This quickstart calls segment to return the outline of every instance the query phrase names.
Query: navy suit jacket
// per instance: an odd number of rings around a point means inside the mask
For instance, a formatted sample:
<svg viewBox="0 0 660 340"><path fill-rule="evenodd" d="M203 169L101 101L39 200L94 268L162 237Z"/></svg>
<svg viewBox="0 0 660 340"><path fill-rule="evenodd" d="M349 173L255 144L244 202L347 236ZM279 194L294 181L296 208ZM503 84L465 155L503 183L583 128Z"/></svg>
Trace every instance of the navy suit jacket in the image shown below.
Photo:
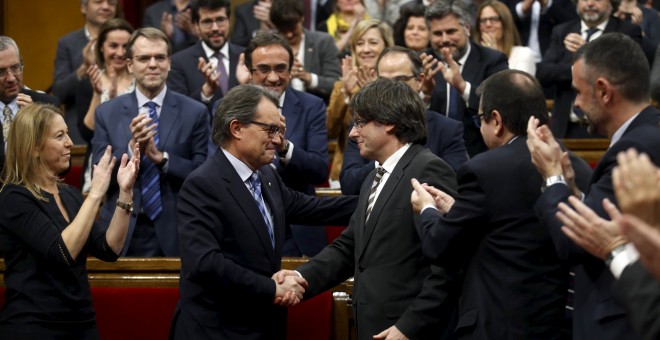
<svg viewBox="0 0 660 340"><path fill-rule="evenodd" d="M549 229L556 249L559 256L577 265L575 269L575 288L573 322L573 339L632 339L637 338L623 308L615 302L612 287L615 280L602 260L591 256L565 236L561 230L562 224L555 216L559 202L566 202L571 194L566 185L551 185L541 196L534 207L538 216ZM641 152L647 153L656 165L660 164L660 130L657 125L660 120L660 112L649 106L636 117L625 131L621 139L609 148L595 169L589 183L584 202L600 216L609 219L602 206L602 199L607 198L616 204L612 181L612 171L616 164L616 156L619 152L634 148Z"/></svg>
<svg viewBox="0 0 660 340"><path fill-rule="evenodd" d="M455 195L456 185L455 173L447 164L421 145L414 144L405 152L384 184L369 217L369 221L365 223L369 194L376 172L372 171L361 187L359 202L347 229L331 244L306 264L297 268L309 285L304 297L310 297L331 288L354 275L353 307L359 340L366 340L394 325L410 339L443 339L453 331L452 322L459 293L454 290L454 276L443 268L432 264L430 260L423 255L418 232L419 220L412 210L410 195L412 191L411 178L415 178Z"/></svg>
<svg viewBox="0 0 660 340"><path fill-rule="evenodd" d="M197 68L199 57L203 57L207 63L208 59L204 52L201 41L194 45L174 54L172 57L171 70L168 76L167 83L169 88L174 91L183 94L203 103L201 100L201 89L206 80L204 76ZM239 85L235 75L239 57L245 48L229 43L228 49L229 51L229 77L228 85L229 89ZM213 103L224 96L222 89L218 86L211 100L208 104L204 103L210 111L213 107Z"/></svg>
<svg viewBox="0 0 660 340"><path fill-rule="evenodd" d="M461 123L432 111L426 110L426 118L428 134L426 146L430 151L443 160L456 172L468 159L467 153L463 139L463 127ZM364 158L360 154L355 140L349 139L346 146L342 168L340 175L341 190L343 194L358 194L364 180L375 167L375 162Z"/></svg>
<svg viewBox="0 0 660 340"><path fill-rule="evenodd" d="M254 16L253 11L254 7L258 0L254 0L237 6L234 10L234 24L231 36L231 42L240 46L246 46L254 36L256 31L259 29L260 23Z"/></svg>
<svg viewBox="0 0 660 340"><path fill-rule="evenodd" d="M181 260L180 301L174 316L171 339L285 339L287 309L273 305L276 288L271 276L280 269L284 241L288 223L323 224L346 224L357 203L357 196L346 196L334 198L309 196L289 189L270 166L264 166L259 171L263 197L271 212L275 239L275 249L271 244L266 225L250 192L222 150L218 151L187 178L179 194L178 209L178 226L181 243Z"/></svg>
<svg viewBox="0 0 660 340"><path fill-rule="evenodd" d="M536 76L539 81L545 85L555 85L554 103L552 113L551 128L555 138L564 138L568 127L570 114L575 94L571 86L572 76L571 70L573 62L573 53L566 49L563 40L570 33L580 33L581 27L581 23L580 18L557 26L553 29L551 43L543 58L542 62L538 64ZM623 21L615 17L611 17L605 28L603 33L616 32L626 34L636 41L642 46L645 46L642 41L642 32L640 27L629 22ZM651 56L647 56L651 64L654 57L655 50L653 49Z"/></svg>
<svg viewBox="0 0 660 340"><path fill-rule="evenodd" d="M642 336L645 339L651 340L660 338L660 317L660 305L658 302L660 298L660 282L651 275L638 260L624 269L620 278L616 281L615 286L617 301L625 308L634 327Z"/></svg>
<svg viewBox="0 0 660 340"><path fill-rule="evenodd" d="M159 119L159 150L168 152L169 157L166 173L162 173L160 177L161 198L163 209L154 222L155 230L165 256L179 256L176 214L176 198L184 179L207 158L207 145L210 137L209 116L205 106L176 92L167 89ZM127 152L132 135L129 127L131 121L138 113L138 106L135 91L112 99L98 106L95 112L95 133L92 141L93 155L93 164L97 164L108 145L112 146L113 154L119 161L123 153ZM106 195L106 201L99 215L102 225L108 226L115 209L115 203L120 193L114 180ZM133 189L134 211L131 216L127 238L121 254L126 254L135 226L137 215L142 207L140 174Z"/></svg>
<svg viewBox="0 0 660 340"><path fill-rule="evenodd" d="M498 51L470 42L471 49L463 68L462 75L465 81L471 83L471 91L468 104L463 100L460 100L458 104L458 115L464 126L464 137L465 145L470 156L474 156L479 153L487 150L481 134L474 121L477 117L480 97L476 94L478 86L489 76L502 70L508 69L508 60L507 56ZM446 115L447 111L447 83L440 71L435 77L436 85L432 93L430 109ZM427 54L433 54L436 59L441 60L430 48Z"/></svg>
<svg viewBox="0 0 660 340"><path fill-rule="evenodd" d="M58 42L54 70L54 81L52 87L53 94L59 98L62 103L68 106L73 103L79 82L75 72L79 66L83 63L83 59L82 52L88 40L84 32L84 28L70 33L61 38Z"/></svg>
<svg viewBox="0 0 660 340"><path fill-rule="evenodd" d="M458 259L465 259L466 272L460 301L458 326L455 333L462 339L566 339L571 331L565 327L565 309L567 290L568 267L556 254L549 231L543 227L532 207L541 193L542 178L532 163L526 143L526 136L521 136L511 142L478 155L463 165L458 173L458 196L450 211L443 217L437 209L425 209L421 215L421 237L424 254L444 266L456 264ZM572 156L578 187L586 189L591 172L589 165L581 159Z"/></svg>

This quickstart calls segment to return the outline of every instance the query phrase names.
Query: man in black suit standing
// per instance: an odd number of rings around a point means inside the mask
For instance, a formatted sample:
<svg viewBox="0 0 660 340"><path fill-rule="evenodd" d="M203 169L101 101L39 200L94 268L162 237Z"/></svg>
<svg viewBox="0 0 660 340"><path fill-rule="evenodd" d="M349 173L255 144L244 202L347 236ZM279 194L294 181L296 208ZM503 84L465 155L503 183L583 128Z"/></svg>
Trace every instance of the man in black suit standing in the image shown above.
<svg viewBox="0 0 660 340"><path fill-rule="evenodd" d="M522 71L506 70L491 76L480 86L481 100L479 114L482 135L490 150L474 157L463 166L458 173L459 195L455 202L436 189L424 188L417 180L413 181L414 191L411 199L414 211L421 214L421 234L424 254L441 265L464 259L465 275L459 309L457 336L464 339L565 339L571 332L565 321L565 309L567 290L568 266L557 256L549 231L543 227L533 210L543 180L532 163L526 143L526 126L531 115L545 125L549 119L542 87L534 77ZM572 162L581 188L586 188L591 170L584 160L574 158Z"/></svg>
<svg viewBox="0 0 660 340"><path fill-rule="evenodd" d="M612 172L619 152L633 148L648 155L655 164L660 164L660 133L657 125L660 120L660 113L650 105L649 66L639 45L629 37L620 33L609 33L583 46L577 51L572 67L572 84L576 91L575 107L583 110L589 123L589 131L611 138L610 147L594 170L586 195L573 185L571 168L562 162L562 152L551 131L545 126L538 127L537 121L531 118L528 127L528 144L533 162L543 177L547 188L536 203L535 210L550 232L559 256L576 264L575 271L573 334L574 339L635 339L640 337L633 331L625 311L614 299L612 288L614 278L603 261L611 260L622 253L616 243L602 249L597 256L590 255L562 233L562 223L556 218L559 202L566 202L571 195L575 195L600 216L607 219L602 200L606 198L616 203L612 181Z"/></svg>
<svg viewBox="0 0 660 340"><path fill-rule="evenodd" d="M49 95L31 90L25 87L23 81L23 73L24 67L19 49L16 43L12 38L5 36L0 36L0 135L0 173L4 167L5 148L4 144L8 135L6 135L14 118L20 108L33 102L38 103L46 103L59 106L60 102L57 98Z"/></svg>
<svg viewBox="0 0 660 340"><path fill-rule="evenodd" d="M487 78L497 72L508 68L508 59L504 54L495 50L483 47L470 41L470 17L463 1L442 0L433 2L427 9L426 14L427 24L431 33L431 42L432 48L427 51L428 56L423 56L428 68L437 63L437 67L429 71L424 89L425 99L430 100L430 109L462 122L464 126L464 137L465 145L470 156L488 150L479 132L477 111L479 103L479 97L476 93L476 88Z"/></svg>
<svg viewBox="0 0 660 340"><path fill-rule="evenodd" d="M216 111L213 126L213 141L219 148L204 164L189 175L181 189L177 205L182 266L180 284L180 300L174 317L170 338L175 339L285 339L287 310L273 303L278 302L288 304L301 300L306 282L299 277L289 277L279 283L270 277L280 269L287 224L292 222L310 224L346 224L356 206L357 196L345 196L333 198L309 196L289 189L270 165L277 153L277 146L282 143L286 126L278 108L277 95L258 85L242 85L229 92Z"/></svg>
<svg viewBox="0 0 660 340"><path fill-rule="evenodd" d="M231 88L238 85L236 77L236 71L240 55L245 49L228 42L230 17L230 2L226 0L200 0L192 2L191 9L192 21L200 34L201 40L194 45L177 53L172 56L172 68L167 81L168 87L172 90L186 95L203 103L211 110L215 101L221 98Z"/></svg>
<svg viewBox="0 0 660 340"><path fill-rule="evenodd" d="M427 137L424 105L417 92L404 82L387 79L378 79L363 87L351 100L349 107L353 115L354 125L349 136L357 141L361 156L376 161L376 167L362 184L358 206L347 228L335 241L297 270L309 284L305 297L310 297L329 289L354 275L353 306L359 339L442 339L453 331L453 317L458 293L454 289L454 276L451 271L433 264L423 256L418 232L419 224L413 213L409 200L412 178L417 178L449 193L454 193L457 187L454 173L451 167L423 146ZM279 273L278 279L296 273L284 271Z"/></svg>
<svg viewBox="0 0 660 340"><path fill-rule="evenodd" d="M577 5L577 12L580 18L558 25L553 29L550 45L537 69L536 77L545 86L555 86L554 102L550 127L554 136L560 138L588 137L584 128L579 125L583 119L582 112L574 110L573 103L576 94L571 87L571 68L574 55L577 49L588 42L593 41L606 33L615 32L626 34L643 46L646 58L649 62L653 61L655 49L642 36L642 31L640 27L631 23L612 16L613 7L610 0L578 0Z"/></svg>

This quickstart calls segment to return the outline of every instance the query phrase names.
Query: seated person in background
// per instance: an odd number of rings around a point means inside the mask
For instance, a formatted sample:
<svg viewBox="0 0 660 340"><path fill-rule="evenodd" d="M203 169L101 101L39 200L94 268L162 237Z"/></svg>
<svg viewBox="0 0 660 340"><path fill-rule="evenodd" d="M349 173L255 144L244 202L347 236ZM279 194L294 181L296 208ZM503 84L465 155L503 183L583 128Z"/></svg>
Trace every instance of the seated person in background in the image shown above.
<svg viewBox="0 0 660 340"><path fill-rule="evenodd" d="M270 20L278 31L290 44L294 54L294 62L291 68L291 80L290 85L293 89L313 94L321 98L327 103L334 84L339 78L341 74L338 58L338 51L331 36L324 32L313 32L303 28L305 9L303 0L276 0L271 7Z"/></svg>
<svg viewBox="0 0 660 340"><path fill-rule="evenodd" d="M91 184L91 175L92 169L90 156L92 151L91 142L94 135L94 113L98 105L115 97L123 94L133 92L135 88L135 78L128 72L126 56L126 46L133 29L131 25L123 19L116 18L109 20L101 26L98 39L96 39L94 47L96 64L89 66L87 72L88 78L81 82L76 100L81 108L86 101L89 107L85 115L79 115L78 128L81 136L87 143L87 150L83 167L83 177L81 183L81 189L83 193L89 192ZM87 93L91 82L94 93L89 101Z"/></svg>
<svg viewBox="0 0 660 340"><path fill-rule="evenodd" d="M191 0L160 0L147 7L145 11L142 23L144 27L152 27L160 29L169 37L172 42L174 54L175 53L192 45L199 39L191 18L190 6Z"/></svg>
<svg viewBox="0 0 660 340"><path fill-rule="evenodd" d="M356 26L359 22L369 18L364 7L363 0L339 0L335 2L334 11L328 18L326 21L320 24L319 30L325 31L334 38L336 47L339 53L350 52L350 39Z"/></svg>
<svg viewBox="0 0 660 340"><path fill-rule="evenodd" d="M334 85L327 111L327 123L328 139L337 139L337 148L334 154L329 178L331 187L338 187L345 149L348 137L351 114L348 108L350 97L369 81L375 78L375 70L377 58L385 48L393 46L392 30L387 24L375 19L369 19L358 23L351 38L351 55L342 59L342 77ZM354 191L360 188L353 188Z"/></svg>
<svg viewBox="0 0 660 340"><path fill-rule="evenodd" d="M428 137L426 141L426 147L437 156L447 163L456 172L468 159L467 153L463 140L463 128L461 123L427 109L425 115L428 132ZM385 78L405 81L411 88L419 93L425 76L422 62L419 56L412 50L396 46L385 49L381 54L377 62L377 73L380 78ZM362 157L357 144L355 140L348 140L346 148L342 170L340 176L341 190L343 194L358 194L363 181L375 166L375 162Z"/></svg>
<svg viewBox="0 0 660 340"><path fill-rule="evenodd" d="M0 174L4 166L5 152L9 129L16 115L21 108L30 103L44 103L59 106L60 104L59 100L55 97L31 90L26 87L23 82L23 75L24 67L20 51L16 43L12 38L5 36L0 36L0 138Z"/></svg>
<svg viewBox="0 0 660 340"><path fill-rule="evenodd" d="M172 55L172 68L167 80L168 87L172 90L192 98L205 104L210 111L214 103L233 87L238 85L236 74L240 56L244 48L228 41L231 6L229 0L195 0L191 5L192 21L202 39L192 46Z"/></svg>
<svg viewBox="0 0 660 340"><path fill-rule="evenodd" d="M533 51L529 48L521 45L520 37L513 21L510 11L504 3L495 0L482 3L477 12L476 25L474 30L473 41L476 43L502 52L508 56L508 61L509 69L517 69L528 73L534 76L536 71L536 63L534 58Z"/></svg>
<svg viewBox="0 0 660 340"><path fill-rule="evenodd" d="M72 143L67 133L68 129L59 109L50 105L32 104L22 109L16 117L8 136L6 161L8 165L3 173L0 196L0 240L6 267L4 275L5 302L0 315L0 334L6 339L98 339L99 335L96 325L91 293L86 271L86 261L88 253L105 261L116 261L125 241L133 205L132 192L138 171L140 152L136 145L131 159L124 153L119 160L112 156L112 148L106 145L99 163L95 166L91 191L85 200L77 189L61 183L58 175L69 167ZM110 224L105 228L94 222L112 177L116 179L120 192L116 200L105 201L104 205L112 207L113 215ZM112 173L117 168L116 178Z"/></svg>
<svg viewBox="0 0 660 340"><path fill-rule="evenodd" d="M430 45L430 33L424 16L426 8L423 4L410 3L410 5L401 7L399 19L393 24L394 38L395 45L409 48L419 53L426 51Z"/></svg>

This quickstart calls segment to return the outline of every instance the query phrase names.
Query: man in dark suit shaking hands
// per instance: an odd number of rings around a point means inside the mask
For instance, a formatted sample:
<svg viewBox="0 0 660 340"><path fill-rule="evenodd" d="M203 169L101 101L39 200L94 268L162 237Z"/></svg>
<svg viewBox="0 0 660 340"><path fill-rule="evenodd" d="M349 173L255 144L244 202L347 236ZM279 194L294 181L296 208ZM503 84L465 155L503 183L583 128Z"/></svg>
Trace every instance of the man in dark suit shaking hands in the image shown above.
<svg viewBox="0 0 660 340"><path fill-rule="evenodd" d="M355 281L353 292L353 307L359 339L444 339L453 329L452 320L457 294L453 289L454 277L450 271L432 264L422 253L418 230L419 225L410 205L411 179L419 177L422 181L453 194L457 187L454 173L450 166L423 146L427 137L424 105L419 95L405 82L388 79L379 79L362 88L352 99L349 107L353 115L354 125L348 137L356 140L362 156L376 161L376 167L367 177L362 186L358 205L347 229L330 245L297 271L310 283L305 297L319 294L354 275ZM278 278L294 272L282 271Z"/></svg>
<svg viewBox="0 0 660 340"><path fill-rule="evenodd" d="M287 128L277 110L278 96L257 85L244 85L231 90L222 101L214 116L213 141L219 149L200 168L190 174L183 186L178 199L178 212L182 267L180 283L180 301L175 314L171 335L172 339L285 339L287 309L272 304L278 300L287 304L301 299L306 283L302 278L290 276L278 284L271 277L280 267L287 225L291 222L310 224L346 224L356 207L357 196L346 196L333 198L309 196L289 189L271 165Z"/></svg>

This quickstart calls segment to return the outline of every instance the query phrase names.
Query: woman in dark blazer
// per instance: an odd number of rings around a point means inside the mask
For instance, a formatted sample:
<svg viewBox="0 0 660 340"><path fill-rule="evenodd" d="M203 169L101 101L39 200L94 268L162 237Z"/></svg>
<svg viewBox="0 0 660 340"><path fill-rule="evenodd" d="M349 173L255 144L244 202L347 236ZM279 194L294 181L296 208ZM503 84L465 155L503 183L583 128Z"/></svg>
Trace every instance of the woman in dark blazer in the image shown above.
<svg viewBox="0 0 660 340"><path fill-rule="evenodd" d="M16 116L8 133L5 169L2 176L3 183L0 194L0 247L4 253L6 269L4 278L6 288L4 305L0 313L0 337L10 339L99 339L86 270L86 260L88 253L106 261L115 261L123 246L128 227L129 216L132 206L132 190L139 167L139 150L136 145L131 161L124 153L116 177L121 193L117 202L104 202L117 205L114 217L107 229L95 224L95 218L112 176L117 160L112 157L110 146L94 170L91 191L85 200L78 190L60 182L58 175L70 166L72 142L68 135L68 129L60 110L50 105L32 104L21 109Z"/></svg>

